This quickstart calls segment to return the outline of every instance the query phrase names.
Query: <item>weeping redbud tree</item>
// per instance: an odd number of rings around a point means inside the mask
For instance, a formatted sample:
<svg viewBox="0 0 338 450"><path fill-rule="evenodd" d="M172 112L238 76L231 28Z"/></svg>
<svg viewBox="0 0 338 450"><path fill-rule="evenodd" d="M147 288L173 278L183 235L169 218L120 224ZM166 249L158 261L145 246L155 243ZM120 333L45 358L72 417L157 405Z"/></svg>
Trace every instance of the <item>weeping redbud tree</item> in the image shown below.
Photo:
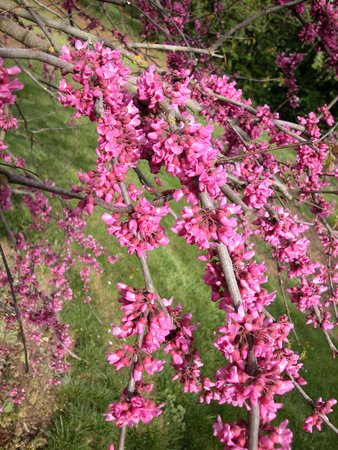
<svg viewBox="0 0 338 450"><path fill-rule="evenodd" d="M283 406L282 395L294 389L300 392L299 400L308 402L313 411L303 424L306 431L321 430L323 422L337 434L338 430L327 416L337 400L326 398L313 399L306 393L300 358L289 345L290 333L296 332L288 311L277 318L268 311L277 294L264 288L269 276L265 262L258 262L256 246L260 240L270 247L277 266L285 301L291 301L306 318L307 326L321 329L324 349L336 357L334 329L337 317L337 232L332 218L333 206L324 195L337 193L333 182L337 172L331 151L336 141L334 120L331 111L337 98L291 121L271 110L269 106L246 98L226 70L224 44L252 23L276 13L298 21L301 51L281 51L275 62L284 75L289 104L295 109L299 103L296 70L306 52L322 52L328 72L338 68L337 6L327 0L267 2L266 8L248 15L228 29L221 28L229 6L223 1L212 2L212 14L199 15L202 5L192 1L154 0L95 2L109 18L109 3L135 10L142 22L144 42L132 42L111 23L111 40L100 36L107 27L72 0L57 6L39 2L0 0L0 28L5 38L1 49L0 78L1 161L0 218L8 239L2 239L0 248L2 265L0 273L2 328L19 332L25 371L38 378L42 361L47 359L51 385L69 368L67 354L73 354L69 328L60 318L63 302L73 297L67 273L80 260L84 302L89 302L90 272L102 270L97 258L104 254L112 264L115 258L84 229L95 209L101 209L108 240L114 239L139 259L145 285L129 286L122 278L117 286L121 313L120 323L112 325L113 338L120 341L119 349L107 355L108 363L129 373L129 382L108 407L104 417L121 429L119 442L109 445L123 450L128 428L157 419L166 405L155 403L151 392L157 373L170 363L173 381L180 382L185 393L195 393L201 402L225 404L245 410L247 419L228 424L218 416L213 432L226 449L291 449L293 436L286 420L278 422L278 412ZM96 163L89 172L78 174L78 183L62 189L54 179L42 180L5 143L7 130L18 128L13 109L17 91L21 90L20 68L63 106L73 107L74 121L83 117L97 125ZM204 375L203 361L193 340L197 325L185 305L163 297L153 282L147 260L159 246L171 246L162 218L173 215L172 231L182 238L182 245L195 245L205 266L203 280L210 288L212 298L199 298L200 302L217 302L224 324L215 331L213 344L225 360L210 379ZM17 404L26 400L23 387L3 381L0 396ZM30 217L26 230L14 230L7 216L19 203ZM61 249L43 236L55 225L65 235ZM322 262L312 258L308 232L317 239L326 257ZM166 172L179 182L179 188L162 190L161 175ZM166 53L166 64L155 65L151 50ZM12 349L2 342L1 353L4 359ZM130 172L138 173L139 185L130 182ZM152 180L138 166L146 161ZM289 158L280 158L280 149L288 149ZM43 77L33 73L42 62ZM181 207L177 215L171 208L176 201ZM40 239L29 239L33 231L38 231ZM29 67L18 60L30 60ZM59 79L57 87L50 79Z"/></svg>

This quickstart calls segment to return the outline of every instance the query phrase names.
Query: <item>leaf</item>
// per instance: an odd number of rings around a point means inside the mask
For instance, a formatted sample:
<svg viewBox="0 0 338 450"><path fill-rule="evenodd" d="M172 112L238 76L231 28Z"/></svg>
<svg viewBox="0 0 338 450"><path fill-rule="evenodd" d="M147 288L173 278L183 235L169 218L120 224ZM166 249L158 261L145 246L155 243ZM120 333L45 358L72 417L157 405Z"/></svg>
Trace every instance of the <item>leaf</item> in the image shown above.
<svg viewBox="0 0 338 450"><path fill-rule="evenodd" d="M320 51L318 51L315 56L314 59L314 60L311 66L314 69L319 71L323 68L325 61L324 57L324 53Z"/></svg>
<svg viewBox="0 0 338 450"><path fill-rule="evenodd" d="M330 151L329 150L328 156L325 162L324 167L324 168L328 170L329 168L330 170L331 165L335 162L336 158L332 152Z"/></svg>

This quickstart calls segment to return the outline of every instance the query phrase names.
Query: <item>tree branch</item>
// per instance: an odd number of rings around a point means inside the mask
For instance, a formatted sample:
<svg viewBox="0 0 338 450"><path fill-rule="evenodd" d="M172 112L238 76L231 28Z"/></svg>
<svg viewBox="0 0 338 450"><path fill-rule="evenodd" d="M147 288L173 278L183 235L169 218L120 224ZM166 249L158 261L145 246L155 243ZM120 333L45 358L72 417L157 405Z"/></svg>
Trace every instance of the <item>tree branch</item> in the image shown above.
<svg viewBox="0 0 338 450"><path fill-rule="evenodd" d="M227 248L224 244L219 242L217 245L217 250L222 269L233 304L237 310L240 305L242 300L231 259ZM248 450L258 450L258 436L260 419L259 408L259 402L257 401L254 405L250 405L251 408L248 414ZM253 335L249 335L248 338L249 349L248 356L246 363L246 372L253 377L257 375L257 363L256 358L253 353L253 349L254 339ZM199 194L201 204L206 208L214 210L214 205L208 193L204 192Z"/></svg>
<svg viewBox="0 0 338 450"><path fill-rule="evenodd" d="M288 376L292 381L295 387L300 394L310 406L314 409L315 409L315 403L312 399L303 389L297 382L291 374L288 374ZM337 434L338 434L338 430L331 422L326 415L320 415L320 416L325 423Z"/></svg>
<svg viewBox="0 0 338 450"><path fill-rule="evenodd" d="M242 302L242 300L238 285L234 271L233 264L226 246L222 243L217 243L217 250L220 260L221 265L227 285L232 300L235 307L238 308ZM202 191L199 195L202 206L211 210L214 210L215 208L210 198L208 193Z"/></svg>
<svg viewBox="0 0 338 450"><path fill-rule="evenodd" d="M231 201L236 204L240 206L245 214L249 212L250 212L250 210L247 205L243 202L239 195L234 191L227 185L223 185L221 188L222 193Z"/></svg>
<svg viewBox="0 0 338 450"><path fill-rule="evenodd" d="M0 206L0 221L1 221L6 232L12 244L15 249L17 248L17 245L16 240L14 234L10 228L6 219L2 206Z"/></svg>
<svg viewBox="0 0 338 450"><path fill-rule="evenodd" d="M22 27L12 20L7 17L2 16L2 19L0 16L0 31L9 36L28 47L33 48L44 51L49 51L50 45L47 41L41 38L32 32Z"/></svg>
<svg viewBox="0 0 338 450"><path fill-rule="evenodd" d="M129 43L127 48L136 49L150 49L167 51L178 52L188 52L192 53L208 55L215 58L224 59L224 56L208 50L200 48L176 45L161 44L147 43Z"/></svg>
<svg viewBox="0 0 338 450"><path fill-rule="evenodd" d="M27 10L31 15L37 23L51 44L55 52L59 53L59 48L50 32L48 30L45 25L44 20L30 5L28 1L29 0L21 0L25 6Z"/></svg>
<svg viewBox="0 0 338 450"><path fill-rule="evenodd" d="M250 409L248 412L248 431L247 446L248 450L258 450L258 442L259 432L260 416L259 401L257 400L254 404L250 403ZM246 371L249 375L253 377L257 376L257 362L256 358L253 353L254 336L250 334L248 336L249 351L247 360L246 365Z"/></svg>
<svg viewBox="0 0 338 450"><path fill-rule="evenodd" d="M85 200L88 196L88 194L81 192L74 192L66 189L51 185L49 185L31 178L25 177L14 173L4 168L0 167L0 174L5 175L8 183L12 184L16 184L20 185L27 186L34 189L40 190L61 196L66 199L72 199ZM112 212L123 213L128 213L132 212L132 206L114 206L108 203L97 197L93 198L95 204L103 208ZM165 202L172 199L172 195L164 195L151 202L155 206L160 206Z"/></svg>
<svg viewBox="0 0 338 450"><path fill-rule="evenodd" d="M156 293L154 286L146 259L143 257L139 257L140 262L144 280L146 289L150 293ZM131 365L130 370L129 379L127 387L127 398L131 396L135 391L136 387L136 383L133 374L136 365L139 359L139 355L135 355L133 362ZM130 196L124 182L120 182L119 184L124 201L129 207L133 208ZM126 424L121 430L118 446L118 450L124 450L127 428ZM145 326L143 332L139 334L136 341L138 347L141 349L146 330ZM148 317L148 312L146 312L144 317Z"/></svg>
<svg viewBox="0 0 338 450"><path fill-rule="evenodd" d="M49 54L42 51L29 49L15 48L0 48L0 58L20 59L35 60L42 62L47 63L55 67L57 67L68 72L73 72L74 66L70 64L63 60L62 60L55 56Z"/></svg>
<svg viewBox="0 0 338 450"><path fill-rule="evenodd" d="M8 281L10 288L14 308L18 324L19 324L19 332L23 346L24 352L24 356L25 360L24 367L25 373L29 373L28 353L26 340L22 321L20 311L17 300L14 288L13 280L11 272L9 268L5 254L2 246L0 242L0 252L6 272Z"/></svg>
<svg viewBox="0 0 338 450"><path fill-rule="evenodd" d="M109 48L119 50L121 53L123 55L132 61L134 60L134 55L131 53L125 50L120 46L109 40L101 38L93 34L88 33L66 23L52 19L50 19L43 17L44 22L47 27L61 31L66 34L85 41L96 42L101 42ZM23 8L20 8L14 3L10 0L0 0L0 10L6 11L7 10L12 10L13 14L17 16L28 20L37 23L36 21L28 11ZM49 63L51 64L55 66L55 64Z"/></svg>

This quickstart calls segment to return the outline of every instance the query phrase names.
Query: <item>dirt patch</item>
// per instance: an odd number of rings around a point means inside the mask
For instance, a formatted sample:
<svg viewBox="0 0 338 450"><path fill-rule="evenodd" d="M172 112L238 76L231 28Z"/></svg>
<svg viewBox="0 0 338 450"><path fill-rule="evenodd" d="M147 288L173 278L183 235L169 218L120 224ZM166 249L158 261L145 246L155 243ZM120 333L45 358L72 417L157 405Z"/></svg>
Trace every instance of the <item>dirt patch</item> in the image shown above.
<svg viewBox="0 0 338 450"><path fill-rule="evenodd" d="M40 374L36 376L31 372L25 375L22 354L22 349L21 342L10 346L8 355L2 362L2 387L11 386L17 386L20 390L24 389L25 398L23 402L19 404L15 404L5 396L0 395L0 399L3 411L0 416L0 448L3 450L13 450L17 449L24 450L38 449L45 445L46 441L42 434L42 430L44 430L50 425L55 407L55 386L49 385L48 381L50 373L47 367L39 366Z"/></svg>

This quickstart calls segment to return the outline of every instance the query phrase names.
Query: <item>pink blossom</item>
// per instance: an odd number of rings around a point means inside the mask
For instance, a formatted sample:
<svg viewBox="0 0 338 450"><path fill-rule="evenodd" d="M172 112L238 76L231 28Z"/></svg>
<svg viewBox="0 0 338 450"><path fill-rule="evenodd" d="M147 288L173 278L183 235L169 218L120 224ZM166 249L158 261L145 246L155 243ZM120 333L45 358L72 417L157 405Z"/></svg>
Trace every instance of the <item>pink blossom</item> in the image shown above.
<svg viewBox="0 0 338 450"><path fill-rule="evenodd" d="M306 418L304 425L304 430L308 432L312 433L314 426L317 430L321 431L321 426L323 422L323 416L325 416L333 411L332 407L337 403L337 400L331 399L327 401L323 401L321 397L319 397L314 407L314 411L311 415Z"/></svg>
<svg viewBox="0 0 338 450"><path fill-rule="evenodd" d="M148 70L144 71L138 79L137 85L138 87L138 91L137 95L139 100L149 103L148 104L149 109L153 109L160 103L165 101L166 99L163 92L161 79L156 72L156 65L151 65Z"/></svg>
<svg viewBox="0 0 338 450"><path fill-rule="evenodd" d="M109 412L104 415L107 422L114 421L118 427L129 426L127 427L132 427L139 423L139 422L148 423L158 416L162 413L161 409L164 405L162 404L158 406L152 401L138 394L133 394L129 400L126 399L126 395L122 394L121 401L112 403L109 406Z"/></svg>

